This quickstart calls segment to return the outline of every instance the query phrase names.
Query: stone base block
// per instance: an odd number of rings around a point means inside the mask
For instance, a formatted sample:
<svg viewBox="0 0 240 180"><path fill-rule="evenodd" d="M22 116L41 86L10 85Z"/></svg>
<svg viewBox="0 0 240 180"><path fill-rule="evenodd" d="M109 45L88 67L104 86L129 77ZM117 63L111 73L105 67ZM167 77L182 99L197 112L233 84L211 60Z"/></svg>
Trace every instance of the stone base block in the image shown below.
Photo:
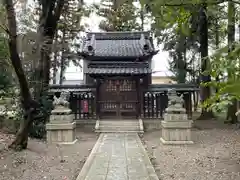
<svg viewBox="0 0 240 180"><path fill-rule="evenodd" d="M50 143L70 144L74 144L76 141L76 122L71 122L73 123L60 124L56 124L50 123L46 124L47 136L47 142Z"/></svg>
<svg viewBox="0 0 240 180"><path fill-rule="evenodd" d="M171 144L192 144L191 135L191 129L182 129L184 128L176 129L168 129L162 128L162 136L161 141L166 144L166 143ZM188 142L190 143L187 143Z"/></svg>
<svg viewBox="0 0 240 180"><path fill-rule="evenodd" d="M192 141L167 141L162 138L160 138L161 143L165 145L185 145L194 144L194 142Z"/></svg>
<svg viewBox="0 0 240 180"><path fill-rule="evenodd" d="M191 133L192 121L162 121L162 135L161 142L164 144L191 144L193 143L191 139Z"/></svg>
<svg viewBox="0 0 240 180"><path fill-rule="evenodd" d="M66 115L71 114L72 110L63 106L55 106L55 109L51 111L51 114L56 115L63 114L61 115Z"/></svg>
<svg viewBox="0 0 240 180"><path fill-rule="evenodd" d="M183 128L183 129L187 128L191 128L192 126L193 121L192 120L176 121L167 121L163 120L165 121L161 121L161 124L163 128L171 128L178 129Z"/></svg>
<svg viewBox="0 0 240 180"><path fill-rule="evenodd" d="M187 114L167 114L167 112L164 116L164 120L167 121L179 121L188 120L188 118Z"/></svg>
<svg viewBox="0 0 240 180"><path fill-rule="evenodd" d="M50 123L55 124L59 124L72 123L74 118L73 115L74 114L63 114L65 115L57 114L53 114L55 115L51 115L50 118Z"/></svg>

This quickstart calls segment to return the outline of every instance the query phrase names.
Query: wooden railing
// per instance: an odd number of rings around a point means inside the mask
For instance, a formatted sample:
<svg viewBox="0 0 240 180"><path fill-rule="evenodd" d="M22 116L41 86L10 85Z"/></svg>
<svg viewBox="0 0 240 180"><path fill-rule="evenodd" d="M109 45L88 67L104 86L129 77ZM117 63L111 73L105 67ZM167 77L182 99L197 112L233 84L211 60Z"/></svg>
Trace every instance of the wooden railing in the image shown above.
<svg viewBox="0 0 240 180"><path fill-rule="evenodd" d="M163 118L165 111L168 106L168 91L171 89L175 89L179 95L183 94L184 104L184 108L185 108L189 118L192 118L193 106L194 108L193 102L193 98L197 98L195 97L198 96L199 89L196 85L186 84L161 84L157 85L151 85L148 89L143 91L142 94L142 106L141 111L142 109L141 116L142 118L147 119Z"/></svg>
<svg viewBox="0 0 240 180"><path fill-rule="evenodd" d="M180 84L162 84L158 85L152 85L146 90L141 91L141 100L140 104L141 108L141 118L146 119L159 119L163 118L166 109L168 105L168 97L167 92L171 89L175 89L178 94L183 94L183 98L185 102L184 105L189 118L192 118L193 106L193 98L199 95L198 94L199 89L196 85ZM53 98L54 93L58 97L62 91L66 91L70 92L70 96L69 101L71 110L74 115L75 120L95 119L98 117L96 109L97 109L96 96L96 87L93 85L51 85L49 91Z"/></svg>
<svg viewBox="0 0 240 180"><path fill-rule="evenodd" d="M62 91L67 91L70 93L69 102L69 106L72 111L75 120L94 119L96 119L96 100L95 96L96 88L94 85L51 85L50 88L50 94L59 97Z"/></svg>

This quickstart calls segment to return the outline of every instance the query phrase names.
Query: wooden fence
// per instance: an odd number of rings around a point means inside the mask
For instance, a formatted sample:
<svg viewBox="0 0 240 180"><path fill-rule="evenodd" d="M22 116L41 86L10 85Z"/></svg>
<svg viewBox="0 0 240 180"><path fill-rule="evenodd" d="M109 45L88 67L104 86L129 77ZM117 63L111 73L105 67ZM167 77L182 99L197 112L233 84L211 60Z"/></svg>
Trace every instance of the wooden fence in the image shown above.
<svg viewBox="0 0 240 180"><path fill-rule="evenodd" d="M96 87L93 85L61 85L63 86L57 85L51 85L50 88L50 93L55 95L59 97L61 92L63 91L67 91L70 93L69 102L70 110L71 108L75 120L88 119L96 119L96 97L95 99L96 93Z"/></svg>
<svg viewBox="0 0 240 180"><path fill-rule="evenodd" d="M147 119L163 118L165 111L168 106L168 92L171 88L176 90L178 95L183 95L184 103L183 107L185 108L189 118L193 118L192 117L193 108L196 109L193 99L196 99L199 94L199 89L197 86L189 84L162 84L156 85L152 84L147 90L144 90L142 96L143 96L142 111L142 118Z"/></svg>
<svg viewBox="0 0 240 180"><path fill-rule="evenodd" d="M168 97L167 92L171 89L175 89L178 94L183 94L184 104L187 113L189 118L193 117L192 116L193 108L193 100L198 94L199 89L196 85L178 84L169 84L171 85L164 84L159 85L151 85L148 90L143 90L140 105L141 103L141 117L144 119L152 119L163 118L166 109L168 105ZM93 85L65 85L61 86L57 85L51 85L50 88L50 92L58 97L62 91L66 91L70 92L70 96L69 100L70 106L74 115L75 119L76 120L93 119L97 118L96 110L97 106L96 101L96 87Z"/></svg>

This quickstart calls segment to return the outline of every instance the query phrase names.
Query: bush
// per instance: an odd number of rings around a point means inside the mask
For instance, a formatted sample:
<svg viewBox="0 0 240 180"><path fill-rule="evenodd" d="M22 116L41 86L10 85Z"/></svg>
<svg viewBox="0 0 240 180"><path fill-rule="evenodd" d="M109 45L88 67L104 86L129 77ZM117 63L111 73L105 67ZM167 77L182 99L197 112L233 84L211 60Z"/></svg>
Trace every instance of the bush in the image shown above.
<svg viewBox="0 0 240 180"><path fill-rule="evenodd" d="M22 109L21 102L20 104L19 98L11 98L13 99L6 98L2 98L0 102L0 105L5 106L5 110L0 110L0 127L4 128L7 132L11 133L15 133L19 130L20 124L24 117L24 113ZM29 135L31 137L40 139L45 138L46 132L45 126L48 120L51 113L52 107L52 100L48 98L48 95L43 95L45 96L42 96L39 102L40 106L40 109L38 109L38 114L36 115L30 128ZM15 90L11 90L13 91L9 92L12 96L13 97L19 97L18 92Z"/></svg>
<svg viewBox="0 0 240 180"><path fill-rule="evenodd" d="M5 109L1 109L0 112L0 127L7 131L7 132L12 133L16 133L20 126L20 123L23 117L22 114L23 114L21 110L18 105L14 104L11 104L11 108L8 107L10 107L9 104L5 104Z"/></svg>
<svg viewBox="0 0 240 180"><path fill-rule="evenodd" d="M40 106L39 113L34 120L31 127L29 136L32 137L40 139L45 138L46 133L46 129L45 127L47 122L48 122L51 111L53 106L52 105L52 100L49 99L48 95L43 95L45 96L42 96L39 103L40 103Z"/></svg>

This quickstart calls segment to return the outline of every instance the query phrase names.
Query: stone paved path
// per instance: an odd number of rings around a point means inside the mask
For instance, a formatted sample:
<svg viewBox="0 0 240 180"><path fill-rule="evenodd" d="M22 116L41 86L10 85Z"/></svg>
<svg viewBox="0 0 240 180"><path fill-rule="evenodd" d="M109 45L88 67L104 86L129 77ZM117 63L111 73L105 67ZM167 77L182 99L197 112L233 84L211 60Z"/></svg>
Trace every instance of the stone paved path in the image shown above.
<svg viewBox="0 0 240 180"><path fill-rule="evenodd" d="M131 133L127 134L123 133L105 133L101 134L97 142L77 179L78 180L158 180L158 178L143 146L140 139L136 133Z"/></svg>

